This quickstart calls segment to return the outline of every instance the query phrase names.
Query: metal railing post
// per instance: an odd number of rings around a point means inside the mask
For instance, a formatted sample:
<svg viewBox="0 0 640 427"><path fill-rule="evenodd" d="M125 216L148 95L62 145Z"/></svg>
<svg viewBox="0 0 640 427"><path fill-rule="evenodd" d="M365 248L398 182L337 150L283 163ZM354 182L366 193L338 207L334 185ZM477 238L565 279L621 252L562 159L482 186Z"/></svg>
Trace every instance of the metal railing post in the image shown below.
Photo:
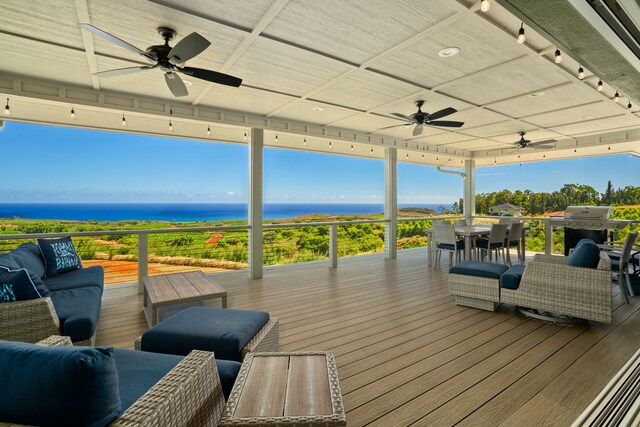
<svg viewBox="0 0 640 427"><path fill-rule="evenodd" d="M140 232L138 235L138 293L141 294L143 293L144 281L144 277L148 277L148 233L144 232Z"/></svg>
<svg viewBox="0 0 640 427"><path fill-rule="evenodd" d="M552 245L553 227L550 220L547 218L548 219L544 219L545 231L545 254L549 256L552 252Z"/></svg>
<svg viewBox="0 0 640 427"><path fill-rule="evenodd" d="M329 255L330 267L335 268L337 267L338 253L338 224L331 224L329 227Z"/></svg>

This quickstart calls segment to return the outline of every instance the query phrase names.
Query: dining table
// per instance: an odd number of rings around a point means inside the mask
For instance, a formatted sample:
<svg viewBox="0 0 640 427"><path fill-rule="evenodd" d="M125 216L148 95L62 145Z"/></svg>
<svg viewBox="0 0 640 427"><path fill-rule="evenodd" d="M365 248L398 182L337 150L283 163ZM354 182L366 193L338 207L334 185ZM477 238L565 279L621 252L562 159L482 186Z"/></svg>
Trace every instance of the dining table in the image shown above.
<svg viewBox="0 0 640 427"><path fill-rule="evenodd" d="M464 238L465 244L464 254L465 256L465 260L470 260L471 258L472 238L480 236L488 236L491 230L491 225L468 225L466 226L457 226L454 228L456 235ZM434 248L432 246L434 228L426 228L423 230L428 236L428 262L429 266L433 266L433 256L432 252Z"/></svg>

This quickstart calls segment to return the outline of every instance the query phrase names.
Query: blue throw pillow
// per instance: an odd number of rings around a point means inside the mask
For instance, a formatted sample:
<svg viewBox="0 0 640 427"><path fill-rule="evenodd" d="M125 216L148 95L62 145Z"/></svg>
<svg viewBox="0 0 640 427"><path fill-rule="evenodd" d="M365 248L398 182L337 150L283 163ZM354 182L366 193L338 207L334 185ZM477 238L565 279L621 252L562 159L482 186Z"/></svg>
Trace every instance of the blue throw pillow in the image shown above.
<svg viewBox="0 0 640 427"><path fill-rule="evenodd" d="M45 347L24 343L0 341L0 419L4 422L43 426L86 426L91 427L106 426L121 414L121 409L115 360L113 356L113 348L87 347Z"/></svg>
<svg viewBox="0 0 640 427"><path fill-rule="evenodd" d="M42 280L31 274L25 269L12 270L6 267L0 266L0 303L4 303L41 298L49 295L49 292Z"/></svg>
<svg viewBox="0 0 640 427"><path fill-rule="evenodd" d="M576 267L595 268L597 267L600 259L600 250L596 244L592 242L585 242L579 244L568 257L567 261L567 265Z"/></svg>
<svg viewBox="0 0 640 427"><path fill-rule="evenodd" d="M77 269L80 267L80 261L70 236L58 239L37 239L38 245L43 258L45 262L46 273L46 277L50 277L58 274Z"/></svg>

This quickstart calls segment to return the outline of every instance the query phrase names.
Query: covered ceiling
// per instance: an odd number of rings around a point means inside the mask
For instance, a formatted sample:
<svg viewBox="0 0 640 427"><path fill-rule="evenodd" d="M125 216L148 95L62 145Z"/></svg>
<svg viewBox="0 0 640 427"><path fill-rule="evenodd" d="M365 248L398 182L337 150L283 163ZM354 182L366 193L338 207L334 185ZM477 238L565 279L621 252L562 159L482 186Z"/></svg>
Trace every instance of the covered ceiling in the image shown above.
<svg viewBox="0 0 640 427"><path fill-rule="evenodd" d="M480 10L480 1L462 0L251 0L196 0L110 1L84 0L4 0L0 17L0 93L10 98L11 114L6 119L246 144L245 134L253 127L264 128L268 146L382 158L385 147L396 146L402 161L460 167L466 159L475 159L478 165L519 162L620 153L640 155L640 102L605 80L602 93L596 89L599 78L584 65L586 78L578 79L576 56L567 51L561 64L554 63L556 46L525 24L526 43L515 42L522 21L493 0L487 13ZM190 95L174 99L159 70L107 78L92 75L96 72L148 63L143 58L79 28L78 23L89 23L140 48L163 43L155 28L165 26L177 30L175 43L194 31L211 41L211 46L186 65L227 73L244 79L241 88L223 86L184 76ZM432 112L451 106L459 111L443 119L466 122L459 130L425 126L422 136L412 137L412 127L381 128L403 123L391 113L413 114L415 100L425 100L423 111ZM550 149L516 149L517 133L524 130L531 141L557 140ZM456 56L442 57L437 53L452 46L460 50ZM617 90L622 97L618 103L611 100Z"/></svg>

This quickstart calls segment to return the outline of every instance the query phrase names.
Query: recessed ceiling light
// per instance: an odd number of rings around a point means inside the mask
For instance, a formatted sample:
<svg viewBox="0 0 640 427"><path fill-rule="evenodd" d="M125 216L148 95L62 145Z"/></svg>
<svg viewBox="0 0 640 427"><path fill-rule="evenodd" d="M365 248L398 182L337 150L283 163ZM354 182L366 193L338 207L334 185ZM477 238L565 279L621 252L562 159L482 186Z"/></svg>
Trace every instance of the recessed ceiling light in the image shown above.
<svg viewBox="0 0 640 427"><path fill-rule="evenodd" d="M320 112L324 111L324 108L322 107L313 107L312 110L316 112Z"/></svg>
<svg viewBox="0 0 640 427"><path fill-rule="evenodd" d="M584 116L580 116L579 119L584 120L592 119L595 117L592 115L586 115Z"/></svg>
<svg viewBox="0 0 640 427"><path fill-rule="evenodd" d="M529 94L529 97L538 97L544 95L544 92L536 92Z"/></svg>
<svg viewBox="0 0 640 427"><path fill-rule="evenodd" d="M191 86L194 84L191 81L187 80L183 80L183 82L185 85L186 86Z"/></svg>
<svg viewBox="0 0 640 427"><path fill-rule="evenodd" d="M437 53L441 57L451 57L457 55L460 51L460 49L456 47L450 47L442 49Z"/></svg>

